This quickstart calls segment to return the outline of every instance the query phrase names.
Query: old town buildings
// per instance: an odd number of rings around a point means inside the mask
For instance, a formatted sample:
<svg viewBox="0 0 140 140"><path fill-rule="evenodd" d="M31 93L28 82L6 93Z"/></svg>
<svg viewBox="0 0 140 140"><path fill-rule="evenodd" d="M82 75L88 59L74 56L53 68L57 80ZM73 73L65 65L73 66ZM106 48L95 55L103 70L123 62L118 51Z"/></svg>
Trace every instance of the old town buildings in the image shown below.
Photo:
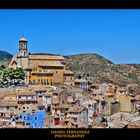
<svg viewBox="0 0 140 140"><path fill-rule="evenodd" d="M9 128L9 127L20 128L90 128L122 128L127 126L130 127L138 127L140 119L139 110L139 104L140 104L139 100L138 95L133 97L127 93L127 88L122 89L122 87L116 87L115 85L107 84L95 84L93 87L93 83L89 90L80 87L68 85L51 86L47 85L31 85L19 87L5 88L0 88L0 127L4 127ZM100 93L102 87L106 87Z"/></svg>
<svg viewBox="0 0 140 140"><path fill-rule="evenodd" d="M91 83L89 86L89 81L84 79L76 79L75 74L71 71L66 68L65 60L63 56L56 55L52 54L34 54L28 53L27 48L27 39L21 38L19 41L19 53L13 57L8 67L21 67L25 70L26 74L26 85L22 86L16 86L5 88L0 88L0 128L121 128L125 127L132 128L140 126L140 93L131 93L129 89L129 85L125 87L119 87L118 85L114 85L110 83Z"/></svg>

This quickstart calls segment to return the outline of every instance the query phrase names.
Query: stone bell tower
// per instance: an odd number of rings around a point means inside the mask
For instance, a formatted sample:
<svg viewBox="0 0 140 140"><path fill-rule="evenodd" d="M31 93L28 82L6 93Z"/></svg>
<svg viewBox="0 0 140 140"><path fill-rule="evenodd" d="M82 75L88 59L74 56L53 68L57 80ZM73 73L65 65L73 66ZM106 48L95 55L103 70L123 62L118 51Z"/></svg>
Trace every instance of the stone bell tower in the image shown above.
<svg viewBox="0 0 140 140"><path fill-rule="evenodd" d="M19 41L19 52L17 56L17 65L25 69L28 67L28 57L27 46L27 42L28 42L26 38L22 37Z"/></svg>
<svg viewBox="0 0 140 140"><path fill-rule="evenodd" d="M29 79L28 80L29 74L29 73L27 69L28 69L28 57L27 44L28 42L26 38L22 37L23 38L19 39L19 52L17 56L17 65L18 67L22 67L25 71L26 75L25 79L25 83L28 83Z"/></svg>
<svg viewBox="0 0 140 140"><path fill-rule="evenodd" d="M23 57L27 57L27 53L28 55L27 50L27 42L28 42L26 38L22 37L19 41L19 56Z"/></svg>

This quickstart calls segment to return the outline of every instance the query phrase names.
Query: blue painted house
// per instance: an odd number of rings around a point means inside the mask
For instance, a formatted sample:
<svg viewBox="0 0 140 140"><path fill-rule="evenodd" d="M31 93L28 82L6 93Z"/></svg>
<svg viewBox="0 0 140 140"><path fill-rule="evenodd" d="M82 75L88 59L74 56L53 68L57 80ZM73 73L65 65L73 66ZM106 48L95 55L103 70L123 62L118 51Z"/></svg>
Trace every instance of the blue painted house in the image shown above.
<svg viewBox="0 0 140 140"><path fill-rule="evenodd" d="M28 113L23 113L18 116L18 119L23 119L24 121L24 126L29 126L29 128L40 128L44 127L44 123L43 122L45 118L46 114L46 112L44 111L39 111L41 112L34 113L31 115L26 114Z"/></svg>

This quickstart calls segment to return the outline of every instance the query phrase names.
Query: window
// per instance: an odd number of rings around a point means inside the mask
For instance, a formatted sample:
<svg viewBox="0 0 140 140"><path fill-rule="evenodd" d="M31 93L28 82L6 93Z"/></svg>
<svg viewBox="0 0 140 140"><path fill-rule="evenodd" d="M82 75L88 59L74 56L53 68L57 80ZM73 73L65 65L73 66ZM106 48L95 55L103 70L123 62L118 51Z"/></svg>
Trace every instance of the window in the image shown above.
<svg viewBox="0 0 140 140"><path fill-rule="evenodd" d="M25 107L22 108L25 109Z"/></svg>
<svg viewBox="0 0 140 140"><path fill-rule="evenodd" d="M20 108L19 109L20 111Z"/></svg>
<svg viewBox="0 0 140 140"><path fill-rule="evenodd" d="M49 85L49 82L47 78L47 85Z"/></svg>
<svg viewBox="0 0 140 140"><path fill-rule="evenodd" d="M17 109L17 106L14 108Z"/></svg>
<svg viewBox="0 0 140 140"><path fill-rule="evenodd" d="M21 96L18 96L18 98L21 98Z"/></svg>
<svg viewBox="0 0 140 140"><path fill-rule="evenodd" d="M50 85L52 85L52 79L50 79Z"/></svg>
<svg viewBox="0 0 140 140"><path fill-rule="evenodd" d="M29 109L29 107L26 108Z"/></svg>
<svg viewBox="0 0 140 140"><path fill-rule="evenodd" d="M42 95L37 96L40 98L42 98Z"/></svg>
<svg viewBox="0 0 140 140"><path fill-rule="evenodd" d="M10 107L7 107L7 111L9 108Z"/></svg>
<svg viewBox="0 0 140 140"><path fill-rule="evenodd" d="M58 73L58 71L55 72Z"/></svg>
<svg viewBox="0 0 140 140"><path fill-rule="evenodd" d="M30 125L30 123L26 123L26 125Z"/></svg>
<svg viewBox="0 0 140 140"><path fill-rule="evenodd" d="M37 118L39 117L35 117L35 120L39 119Z"/></svg>

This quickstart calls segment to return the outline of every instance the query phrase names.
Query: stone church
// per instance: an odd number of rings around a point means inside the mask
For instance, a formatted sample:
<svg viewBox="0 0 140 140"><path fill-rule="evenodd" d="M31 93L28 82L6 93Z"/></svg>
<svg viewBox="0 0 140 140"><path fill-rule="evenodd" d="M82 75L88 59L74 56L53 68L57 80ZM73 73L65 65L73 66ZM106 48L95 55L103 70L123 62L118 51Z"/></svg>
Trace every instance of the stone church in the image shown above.
<svg viewBox="0 0 140 140"><path fill-rule="evenodd" d="M25 70L26 74L26 78L25 79L27 84L39 84L46 85L61 84L74 85L74 73L67 69L66 68L65 58L63 56L52 54L40 53L36 53L34 54L28 53L28 41L26 38L22 37L19 41L19 53L13 57L9 65L9 67L15 68L17 67L21 67Z"/></svg>

